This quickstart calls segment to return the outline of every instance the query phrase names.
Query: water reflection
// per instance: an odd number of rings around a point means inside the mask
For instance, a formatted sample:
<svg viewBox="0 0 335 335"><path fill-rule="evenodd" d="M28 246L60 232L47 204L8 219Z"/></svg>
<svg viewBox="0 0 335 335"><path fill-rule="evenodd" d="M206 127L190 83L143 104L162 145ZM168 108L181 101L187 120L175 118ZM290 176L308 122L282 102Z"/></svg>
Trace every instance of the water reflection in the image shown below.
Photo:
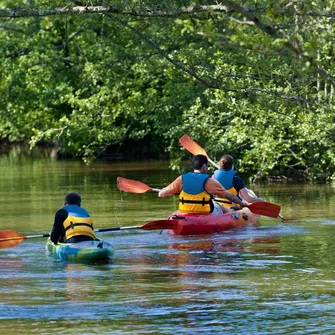
<svg viewBox="0 0 335 335"><path fill-rule="evenodd" d="M90 300L95 301L101 287L105 287L103 286L104 281L110 279L103 275L102 276L103 272L110 271L110 264L99 265L87 264L88 265L80 264L73 264L65 263L63 268L64 282L64 288L63 286L64 293L64 297L66 300L77 301L88 301Z"/></svg>
<svg viewBox="0 0 335 335"><path fill-rule="evenodd" d="M194 242L182 243L174 243L168 247L183 250L191 250L189 251L199 250L207 252L206 254L219 252L232 253L250 252L253 253L265 253L278 254L280 250L280 237L277 236L273 237L268 237L237 239L236 238L224 239L221 243L219 239L211 240L206 240Z"/></svg>

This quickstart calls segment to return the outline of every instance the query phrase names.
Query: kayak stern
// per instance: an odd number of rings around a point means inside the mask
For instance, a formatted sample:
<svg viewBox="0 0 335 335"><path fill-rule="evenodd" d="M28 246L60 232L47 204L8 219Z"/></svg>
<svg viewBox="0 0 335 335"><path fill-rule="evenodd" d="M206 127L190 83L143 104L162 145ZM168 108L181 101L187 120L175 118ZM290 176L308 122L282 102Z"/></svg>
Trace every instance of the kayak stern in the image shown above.
<svg viewBox="0 0 335 335"><path fill-rule="evenodd" d="M60 243L54 244L49 238L46 243L46 249L49 254L60 260L72 262L101 262L106 261L112 258L114 253L114 249L112 245L106 241L99 240L93 241L87 241L75 243Z"/></svg>
<svg viewBox="0 0 335 335"><path fill-rule="evenodd" d="M170 230L171 234L176 235L187 235L210 234L237 228L241 228L245 227L249 225L258 225L259 221L259 216L254 214L248 209L244 209L229 213L225 213L220 215L202 214L193 214L181 213L178 211L171 214L168 219L173 220L178 220L178 226L174 229Z"/></svg>

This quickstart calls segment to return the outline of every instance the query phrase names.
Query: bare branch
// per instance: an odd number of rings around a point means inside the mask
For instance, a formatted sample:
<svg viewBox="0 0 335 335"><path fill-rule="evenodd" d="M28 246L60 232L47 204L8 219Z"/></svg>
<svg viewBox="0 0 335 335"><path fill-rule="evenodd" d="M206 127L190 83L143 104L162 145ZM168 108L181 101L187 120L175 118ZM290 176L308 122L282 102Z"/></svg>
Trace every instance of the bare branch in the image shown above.
<svg viewBox="0 0 335 335"><path fill-rule="evenodd" d="M98 13L102 14L106 13L119 14L130 16L153 17L176 17L187 14L212 11L217 12L228 12L227 6L217 5L212 5L210 6L197 6L186 8L182 8L170 11L161 10L156 8L143 7L140 9L135 9L116 6L82 6L57 8L45 9L34 9L36 8L13 10L0 10L0 17L8 17L13 18L26 17L64 15L76 15Z"/></svg>
<svg viewBox="0 0 335 335"><path fill-rule="evenodd" d="M10 10L0 10L0 17L8 17L13 18L42 16L65 15L79 15L96 13L103 14L115 14L131 16L152 17L177 17L183 15L194 13L203 13L208 12L223 13L227 14L236 13L241 15L248 20L247 24L253 24L264 33L275 39L279 39L283 37L279 28L271 26L262 22L255 14L258 11L264 12L264 9L256 10L245 8L229 0L221 0L221 4L217 5L201 6L202 5L185 8L181 8L174 10L162 10L158 8L141 7L140 9L136 9L117 6L82 6L47 9L36 9L32 8L28 9ZM317 60L304 54L296 41L292 40L285 43L286 48L296 57L308 62L314 67L316 72L323 77L333 85L335 85L335 78L329 74L323 69L319 68ZM166 54L163 56L171 62L174 61ZM183 65L175 63L175 65L180 68ZM191 74L189 69L187 72L194 77L195 73ZM159 53L164 54L163 49ZM335 16L329 13L330 17ZM325 13L319 15L325 16ZM243 21L245 25L247 23Z"/></svg>
<svg viewBox="0 0 335 335"><path fill-rule="evenodd" d="M0 24L0 29L2 29L10 31L14 31L24 33L24 30L17 28L9 26L1 25Z"/></svg>

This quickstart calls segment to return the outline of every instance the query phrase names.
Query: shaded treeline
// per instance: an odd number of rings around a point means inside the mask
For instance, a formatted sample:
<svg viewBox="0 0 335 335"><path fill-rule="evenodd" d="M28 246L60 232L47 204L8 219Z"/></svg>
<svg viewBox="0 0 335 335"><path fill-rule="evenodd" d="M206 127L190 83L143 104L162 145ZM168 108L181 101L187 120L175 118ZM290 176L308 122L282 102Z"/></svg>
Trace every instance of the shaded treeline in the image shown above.
<svg viewBox="0 0 335 335"><path fill-rule="evenodd" d="M61 155L78 156L87 161L102 155L128 157L170 155L175 166L190 154L180 148L178 140L185 132L206 149L211 158L218 160L223 153L230 153L236 158L240 171L251 173L255 179L268 179L272 176L316 180L334 179L335 162L334 63L334 1L217 1L116 1L100 0L68 2L65 7L63 1L1 1L0 14L0 74L0 136L3 141L23 141L33 146L39 143L56 144Z"/></svg>

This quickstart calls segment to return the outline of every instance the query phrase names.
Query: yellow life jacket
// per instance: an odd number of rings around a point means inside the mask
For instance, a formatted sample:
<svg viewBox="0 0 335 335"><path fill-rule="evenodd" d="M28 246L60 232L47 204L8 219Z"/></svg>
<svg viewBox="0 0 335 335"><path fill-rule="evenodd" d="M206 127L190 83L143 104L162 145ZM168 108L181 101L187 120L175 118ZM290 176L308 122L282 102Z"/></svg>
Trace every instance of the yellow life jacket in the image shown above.
<svg viewBox="0 0 335 335"><path fill-rule="evenodd" d="M218 202L221 206L224 206L229 208L234 204L226 198L222 198L216 197L215 196L214 201ZM236 190L234 189L236 188L232 188L227 190L229 193L233 193L232 194L237 196L238 194Z"/></svg>
<svg viewBox="0 0 335 335"><path fill-rule="evenodd" d="M68 206L62 207L68 212L68 216L66 220L65 220L63 224L65 231L65 239L68 240L73 237L81 235L88 236L96 240L96 237L94 231L92 219L87 211L79 206L75 205L70 205Z"/></svg>
<svg viewBox="0 0 335 335"><path fill-rule="evenodd" d="M206 182L209 177L207 174L190 172L182 176L182 190L179 196L179 210L184 213L210 214L213 210L212 196L205 190L204 186Z"/></svg>

